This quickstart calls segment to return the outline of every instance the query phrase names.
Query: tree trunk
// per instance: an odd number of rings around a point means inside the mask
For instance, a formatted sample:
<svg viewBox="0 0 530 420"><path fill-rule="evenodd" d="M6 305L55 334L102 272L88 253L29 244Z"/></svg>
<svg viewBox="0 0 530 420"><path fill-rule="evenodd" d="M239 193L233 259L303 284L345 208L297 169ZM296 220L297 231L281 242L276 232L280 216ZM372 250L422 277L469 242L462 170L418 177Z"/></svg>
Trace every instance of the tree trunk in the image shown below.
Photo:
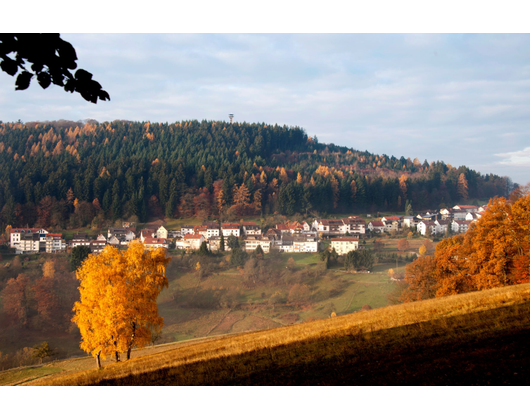
<svg viewBox="0 0 530 420"><path fill-rule="evenodd" d="M131 352L135 337L135 329L136 325L135 322L133 322L132 327L132 334L130 343L127 350L127 356L126 360L130 360L130 356Z"/></svg>
<svg viewBox="0 0 530 420"><path fill-rule="evenodd" d="M96 361L98 370L99 369L101 369L100 353L102 352L98 352L96 355Z"/></svg>
<svg viewBox="0 0 530 420"><path fill-rule="evenodd" d="M116 362L120 362L119 353L117 350L115 353Z"/></svg>

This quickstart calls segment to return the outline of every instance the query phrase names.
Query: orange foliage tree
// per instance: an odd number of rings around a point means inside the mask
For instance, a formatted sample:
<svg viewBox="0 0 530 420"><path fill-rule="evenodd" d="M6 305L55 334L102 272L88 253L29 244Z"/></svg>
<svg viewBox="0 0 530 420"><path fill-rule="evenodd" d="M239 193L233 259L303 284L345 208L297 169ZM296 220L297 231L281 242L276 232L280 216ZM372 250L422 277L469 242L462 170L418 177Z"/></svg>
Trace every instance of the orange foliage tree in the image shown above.
<svg viewBox="0 0 530 420"><path fill-rule="evenodd" d="M120 353L127 352L127 361L133 347L141 348L150 343L152 335L159 333L163 325L163 318L158 315L157 298L162 289L169 285L164 271L169 261L163 249L147 251L142 243L134 242L124 253L108 245L100 255L90 254L76 273L80 283L80 299L74 306L75 315L72 319L80 329L82 338L80 348L96 357L97 367L101 367L100 358L114 353L118 362Z"/></svg>
<svg viewBox="0 0 530 420"><path fill-rule="evenodd" d="M403 252L409 249L410 245L406 238L402 238L404 239L399 240L397 246L398 250Z"/></svg>
<svg viewBox="0 0 530 420"><path fill-rule="evenodd" d="M401 296L400 301L408 301L488 289L521 283L530 282L530 193L519 198L515 203L511 204L504 198L497 198L490 200L487 212L476 222L472 224L467 232L441 241L436 248L434 257L421 257L407 267L405 279L409 286ZM420 293L416 291L430 289L430 293ZM430 284L427 289L424 284Z"/></svg>

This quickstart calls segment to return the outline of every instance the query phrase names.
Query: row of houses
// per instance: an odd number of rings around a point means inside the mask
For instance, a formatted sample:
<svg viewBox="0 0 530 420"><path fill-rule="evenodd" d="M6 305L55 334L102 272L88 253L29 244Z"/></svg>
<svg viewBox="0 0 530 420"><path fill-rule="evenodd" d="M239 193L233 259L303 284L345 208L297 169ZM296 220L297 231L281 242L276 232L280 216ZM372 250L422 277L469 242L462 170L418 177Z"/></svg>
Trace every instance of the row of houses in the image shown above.
<svg viewBox="0 0 530 420"><path fill-rule="evenodd" d="M149 248L169 248L174 243L175 248L185 250L197 250L205 240L209 249L213 251L221 249L221 238L224 238L225 249L230 250L227 241L230 236L242 239L246 251L251 252L259 246L267 253L275 247L282 252L318 252L320 237L340 239L336 243L335 249L352 248L359 245L352 238L358 238L367 232L378 233L397 231L407 228L416 228L420 234L425 235L429 232L433 235L446 233L450 226L453 233L466 232L470 224L480 218L487 208L469 205L457 205L450 209L441 209L439 213L427 213L414 216L387 216L366 224L365 220L357 216L338 219L317 218L311 223L294 221L276 225L263 234L256 222L222 223L209 222L201 225L184 225L178 230L170 231L163 226L152 229L143 229L137 232L135 227L127 224L120 228L109 228L106 237L102 233L94 239L85 234L75 234L69 245L73 248L79 246L89 246L94 254L102 251L106 245L118 246L126 246L131 242L138 239ZM52 253L65 251L67 246L62 234L49 232L41 228L17 228L10 231L10 246L15 249L17 254L44 252Z"/></svg>
<svg viewBox="0 0 530 420"><path fill-rule="evenodd" d="M388 216L375 221L370 221L367 226L367 230L374 233L382 233L402 230L405 228L416 228L421 235L426 235L428 230L433 235L446 233L450 226L453 233L462 233L466 231L471 223L479 219L487 209L487 206L457 205L450 209L441 209L439 213L429 213L419 214L415 216Z"/></svg>
<svg viewBox="0 0 530 420"><path fill-rule="evenodd" d="M43 252L50 253L61 252L66 249L66 243L61 234L59 233L51 233L41 228L25 228L20 229L12 229L10 235L10 247L15 249L16 254L26 254Z"/></svg>

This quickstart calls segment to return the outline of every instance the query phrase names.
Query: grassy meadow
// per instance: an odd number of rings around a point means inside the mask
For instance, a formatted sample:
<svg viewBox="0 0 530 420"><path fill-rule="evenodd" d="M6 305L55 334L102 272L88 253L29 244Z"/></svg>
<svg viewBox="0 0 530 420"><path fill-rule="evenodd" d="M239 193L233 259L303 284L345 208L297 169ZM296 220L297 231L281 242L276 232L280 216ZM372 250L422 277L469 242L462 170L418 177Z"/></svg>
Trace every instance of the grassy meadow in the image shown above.
<svg viewBox="0 0 530 420"><path fill-rule="evenodd" d="M76 370L68 363L79 363L87 358L48 364L45 378L20 380L26 385L386 385L527 385L530 372L530 351L525 344L530 328L530 284L513 286L387 307L266 330L175 344L179 347L158 346L135 353L130 361L106 365L103 369ZM63 369L58 374L52 369Z"/></svg>

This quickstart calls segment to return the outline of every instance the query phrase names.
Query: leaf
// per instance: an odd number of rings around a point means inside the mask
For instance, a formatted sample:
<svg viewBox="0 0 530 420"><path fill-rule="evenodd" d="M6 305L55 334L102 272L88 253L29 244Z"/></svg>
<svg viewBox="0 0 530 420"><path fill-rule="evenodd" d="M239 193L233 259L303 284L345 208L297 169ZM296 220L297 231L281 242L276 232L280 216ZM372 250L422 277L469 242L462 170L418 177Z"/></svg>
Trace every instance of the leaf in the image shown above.
<svg viewBox="0 0 530 420"><path fill-rule="evenodd" d="M51 81L51 77L49 73L45 72L40 72L37 76L38 83L40 84L43 89L45 89L50 85Z"/></svg>
<svg viewBox="0 0 530 420"><path fill-rule="evenodd" d="M15 82L16 87L15 90L24 90L28 88L30 84L30 82L33 76L33 74L27 71L23 71L22 73L17 76L16 83Z"/></svg>
<svg viewBox="0 0 530 420"><path fill-rule="evenodd" d="M78 69L75 74L75 79L77 79L77 80L85 83L90 81L92 78L92 74L83 69Z"/></svg>
<svg viewBox="0 0 530 420"><path fill-rule="evenodd" d="M16 61L6 56L0 65L1 69L10 75L13 76L17 73L18 69L18 65L17 65Z"/></svg>
<svg viewBox="0 0 530 420"><path fill-rule="evenodd" d="M110 97L108 93L106 91L102 90L99 93L99 99L104 101L109 100L110 102Z"/></svg>

